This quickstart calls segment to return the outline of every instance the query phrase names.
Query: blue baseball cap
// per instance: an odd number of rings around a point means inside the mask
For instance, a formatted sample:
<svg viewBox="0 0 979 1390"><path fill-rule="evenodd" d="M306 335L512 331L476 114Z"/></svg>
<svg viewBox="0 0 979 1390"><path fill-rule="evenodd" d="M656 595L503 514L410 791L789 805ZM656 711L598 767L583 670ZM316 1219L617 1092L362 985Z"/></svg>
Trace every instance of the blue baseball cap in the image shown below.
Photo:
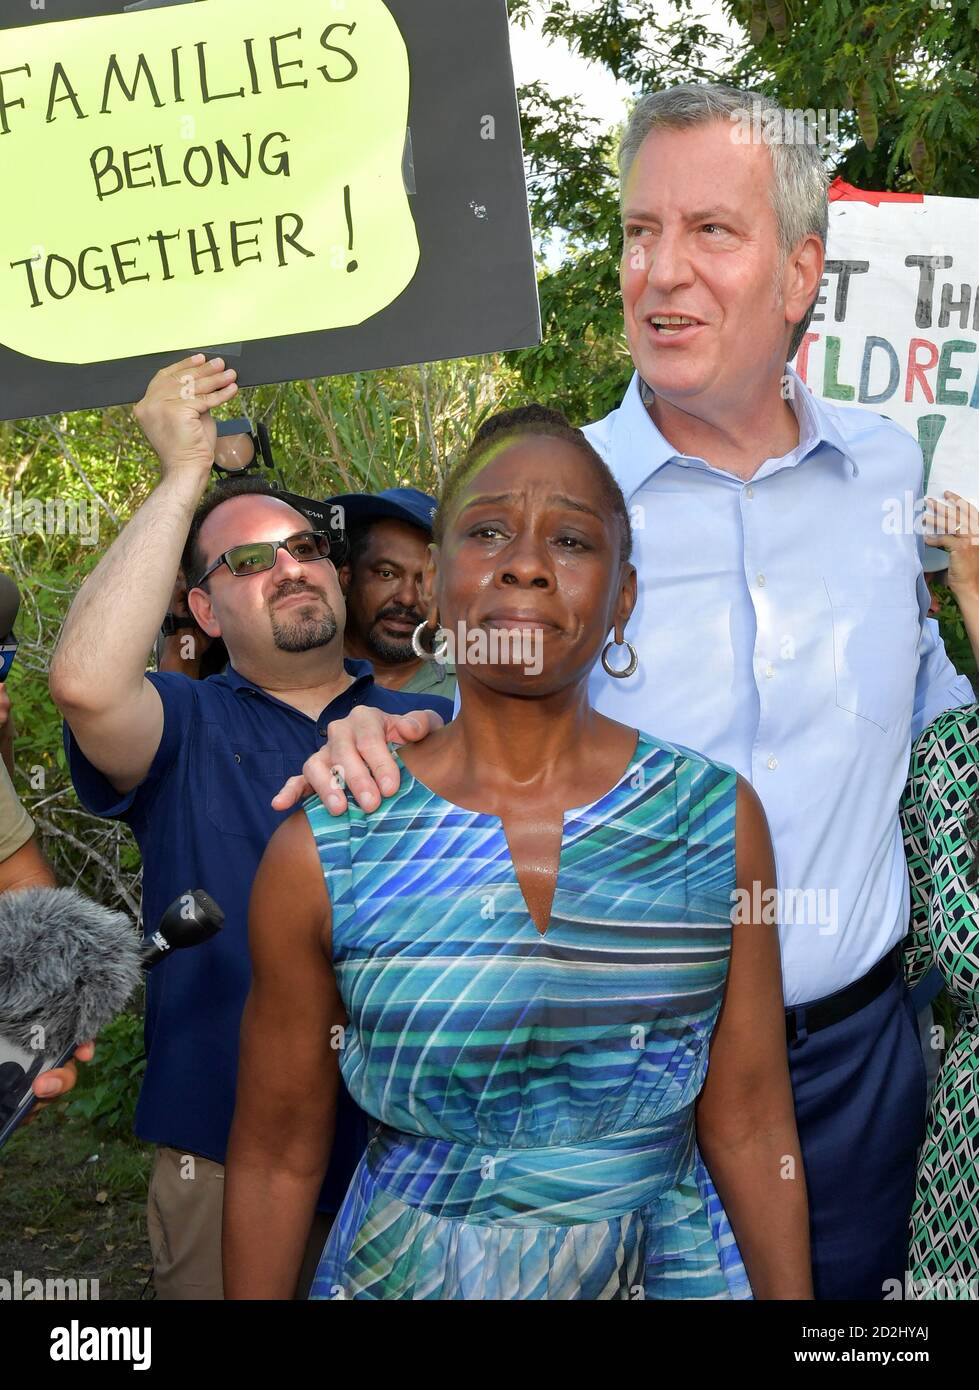
<svg viewBox="0 0 979 1390"><path fill-rule="evenodd" d="M433 528L433 520L438 504L435 498L414 487L388 489L377 494L361 493L336 496L328 499L330 506L340 506L344 508L347 532L356 527L382 519L394 519L420 528L430 536Z"/></svg>

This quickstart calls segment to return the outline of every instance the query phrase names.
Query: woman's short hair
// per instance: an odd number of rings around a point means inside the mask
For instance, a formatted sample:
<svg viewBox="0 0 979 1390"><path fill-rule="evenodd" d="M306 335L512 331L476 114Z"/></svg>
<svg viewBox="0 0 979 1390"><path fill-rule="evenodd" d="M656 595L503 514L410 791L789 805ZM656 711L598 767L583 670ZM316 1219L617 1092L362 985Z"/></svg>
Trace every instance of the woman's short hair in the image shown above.
<svg viewBox="0 0 979 1390"><path fill-rule="evenodd" d="M497 413L484 422L477 431L467 452L449 471L444 480L433 526L433 540L441 544L451 507L462 488L477 472L490 453L497 451L502 444L534 436L561 440L575 447L592 468L600 487L603 505L615 520L620 540L620 560L629 561L632 549L632 534L629 514L623 494L608 466L581 431L573 426L561 412L536 403Z"/></svg>

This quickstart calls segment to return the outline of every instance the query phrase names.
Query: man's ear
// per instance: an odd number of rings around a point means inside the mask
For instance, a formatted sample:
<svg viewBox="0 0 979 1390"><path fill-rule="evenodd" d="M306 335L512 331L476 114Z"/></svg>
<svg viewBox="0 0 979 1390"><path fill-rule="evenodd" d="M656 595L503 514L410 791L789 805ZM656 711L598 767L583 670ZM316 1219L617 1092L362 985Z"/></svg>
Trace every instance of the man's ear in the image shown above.
<svg viewBox="0 0 979 1390"><path fill-rule="evenodd" d="M349 561L344 561L337 569L337 575L341 590L346 597L352 578L352 568Z"/></svg>
<svg viewBox="0 0 979 1390"><path fill-rule="evenodd" d="M187 602L191 613L198 625L205 634L212 638L222 637L220 624L214 614L210 599L206 592L203 588L197 587L188 591Z"/></svg>
<svg viewBox="0 0 979 1390"><path fill-rule="evenodd" d="M800 322L814 301L822 278L825 261L825 248L819 236L811 233L788 257L784 272L784 298L787 321L794 326Z"/></svg>

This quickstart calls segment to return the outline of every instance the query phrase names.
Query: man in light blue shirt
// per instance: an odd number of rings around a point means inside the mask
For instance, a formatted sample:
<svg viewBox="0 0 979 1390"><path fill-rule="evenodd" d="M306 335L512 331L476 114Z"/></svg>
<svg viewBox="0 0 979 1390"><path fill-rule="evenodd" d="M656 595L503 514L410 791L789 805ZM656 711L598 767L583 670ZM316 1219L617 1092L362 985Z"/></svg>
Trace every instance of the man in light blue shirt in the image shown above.
<svg viewBox="0 0 979 1390"><path fill-rule="evenodd" d="M800 443L780 458L767 458L748 481L673 449L649 416L637 373L620 408L584 432L617 474L633 518L640 598L627 634L640 655L636 676L617 682L596 667L591 690L596 709L730 764L752 782L764 805L775 849L779 888L770 919L780 922L785 1002L789 1021L789 1058L810 1201L815 1297L877 1299L904 1287L908 1218L924 1111L923 1060L895 949L907 932L910 893L897 809L907 774L911 741L942 710L972 701L970 683L947 660L917 567L916 537L885 532L881 508L886 498L920 491L921 454L911 435L879 416L817 400L790 368Z"/></svg>
<svg viewBox="0 0 979 1390"><path fill-rule="evenodd" d="M628 634L640 657L635 677L616 681L597 669L592 694L599 710L730 764L751 781L765 806L776 854L779 888L771 919L780 922L790 1063L810 1204L816 1298L880 1299L903 1287L916 1154L922 1135L924 1068L897 947L907 930L910 895L897 813L913 739L942 710L972 701L971 686L949 663L933 620L914 527L893 522L922 491L922 452L908 432L873 412L820 402L788 365L808 325L822 276L828 220L824 169L810 132L773 104L724 87L682 87L643 98L631 116L620 151L624 239L621 279L626 334L636 371L620 408L584 431L620 481L632 514L641 595ZM775 138L751 141L750 132L764 124Z"/></svg>
<svg viewBox="0 0 979 1390"><path fill-rule="evenodd" d="M640 598L626 634L640 660L635 675L616 681L597 668L592 692L596 706L609 716L727 763L751 780L765 807L776 852L780 888L767 920L780 922L790 1065L809 1196L815 1291L819 1299L881 1299L903 1288L916 1153L923 1134L924 1067L897 946L907 931L910 898L897 813L913 739L939 712L972 701L971 685L951 667L932 619L914 528L893 523L922 490L922 451L906 431L874 412L818 401L788 364L805 334L822 279L828 221L825 168L811 135L768 99L718 86L684 86L645 96L632 114L621 147L624 241L621 276L626 336L636 370L620 407L584 432L612 468L631 507ZM305 770L331 810L341 809L327 769L339 762L351 792L367 811L378 803L365 762L388 793L395 767L363 715L359 730L331 730L330 745Z"/></svg>
<svg viewBox="0 0 979 1390"><path fill-rule="evenodd" d="M918 569L916 536L891 534L883 526L886 499L920 492L921 449L905 430L872 412L832 406L814 396L789 367L800 442L782 457L765 459L749 481L673 448L650 417L637 372L619 409L583 431L612 467L630 507L635 537L634 562L643 581L628 635L640 655L636 676L616 682L597 666L591 690L596 707L610 717L656 730L657 737L698 747L748 777L763 800L777 856L785 1002L792 1006L839 991L870 970L907 932L910 893L896 809L906 780L911 740L940 712L973 699L969 681L951 666L928 610L928 589Z"/></svg>

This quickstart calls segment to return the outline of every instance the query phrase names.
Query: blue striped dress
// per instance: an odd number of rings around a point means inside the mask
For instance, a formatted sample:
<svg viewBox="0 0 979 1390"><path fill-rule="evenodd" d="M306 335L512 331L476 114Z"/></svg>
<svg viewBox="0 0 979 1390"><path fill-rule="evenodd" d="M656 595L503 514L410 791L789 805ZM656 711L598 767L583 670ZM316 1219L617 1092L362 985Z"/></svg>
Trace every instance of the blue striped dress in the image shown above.
<svg viewBox="0 0 979 1390"><path fill-rule="evenodd" d="M750 1286L730 1226L696 1146L694 1112L728 972L735 865L736 774L729 768L642 734L624 780L597 801L566 813L551 921L542 937L526 908L499 818L449 804L402 767L401 787L375 812L330 817L317 796L305 803L332 902L334 969L349 1020L341 1053L341 1071L351 1095L376 1124L323 1253L310 1294L313 1299L534 1299L751 1298Z"/></svg>

